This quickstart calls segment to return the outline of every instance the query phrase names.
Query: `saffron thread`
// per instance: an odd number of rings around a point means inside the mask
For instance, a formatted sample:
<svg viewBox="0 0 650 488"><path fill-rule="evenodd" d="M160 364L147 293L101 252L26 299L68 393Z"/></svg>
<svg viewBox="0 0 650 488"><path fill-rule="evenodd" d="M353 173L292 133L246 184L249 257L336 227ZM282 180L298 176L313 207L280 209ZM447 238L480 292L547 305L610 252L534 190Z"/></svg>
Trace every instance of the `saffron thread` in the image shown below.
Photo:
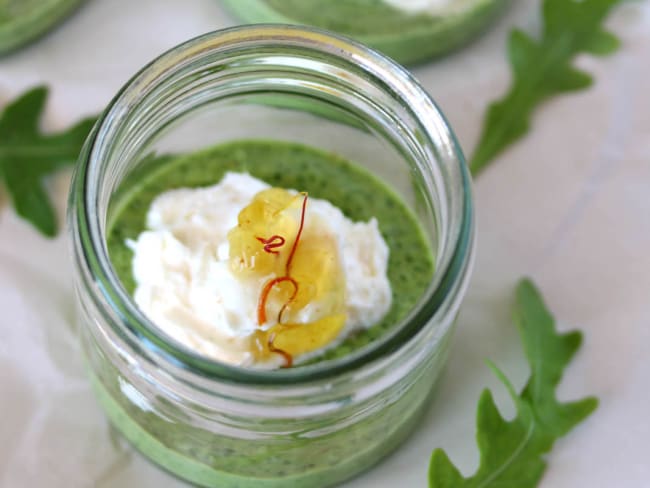
<svg viewBox="0 0 650 488"><path fill-rule="evenodd" d="M258 323L260 326L267 322L266 307L268 297L272 289L278 284L284 282L289 282L293 284L294 289L292 294L279 311L278 316L278 323L281 324L283 314L290 304L295 298L297 294L299 286L297 282L290 276L291 265L303 231L308 197L308 193L302 192L303 197L299 227L296 236L285 265L285 276L277 277L268 281L263 288L258 304ZM284 245L285 241L282 236L275 235L266 240L257 236L257 240L264 244L264 250L269 253L279 254L275 249ZM292 355L285 351L274 346L275 333L270 335L267 346L270 352L281 355L285 360L285 367L291 367L293 363L293 359Z"/></svg>
<svg viewBox="0 0 650 488"><path fill-rule="evenodd" d="M273 345L275 338L275 334L270 334L267 345L270 352L278 354L282 356L285 360L285 364L282 368L288 368L292 367L293 363L293 359L292 355L281 349L277 348Z"/></svg>
<svg viewBox="0 0 650 488"><path fill-rule="evenodd" d="M274 235L267 239L260 237L255 238L264 245L263 250L268 253L278 255L280 251L274 250L281 247L285 244L285 238L279 235Z"/></svg>
<svg viewBox="0 0 650 488"><path fill-rule="evenodd" d="M296 238L291 249L290 254L287 260L286 267L286 276L290 275L290 270L292 261L298 245L303 230L305 218L307 201L308 199L308 194L304 192L301 193L304 197L301 210L301 214L299 228L297 233Z"/></svg>
<svg viewBox="0 0 650 488"><path fill-rule="evenodd" d="M285 282L289 282L294 286L294 290L289 300L289 303L296 296L298 289L298 284L294 279L288 276L283 276L281 277L277 277L268 281L265 285L260 296L260 299L258 303L258 324L262 325L267 322L266 309L266 303L271 290L278 284ZM281 314L285 307L283 306L279 314Z"/></svg>

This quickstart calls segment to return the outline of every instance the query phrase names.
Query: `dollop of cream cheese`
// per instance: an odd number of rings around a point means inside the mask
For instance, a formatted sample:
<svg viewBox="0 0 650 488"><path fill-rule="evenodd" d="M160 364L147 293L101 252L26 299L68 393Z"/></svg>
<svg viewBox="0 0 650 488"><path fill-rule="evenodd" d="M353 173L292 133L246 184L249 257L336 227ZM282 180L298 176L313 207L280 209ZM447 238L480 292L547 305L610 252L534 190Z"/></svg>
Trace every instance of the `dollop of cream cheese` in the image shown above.
<svg viewBox="0 0 650 488"><path fill-rule="evenodd" d="M433 15L438 15L446 13L454 13L465 10L467 6L477 2L475 0L383 0L383 2L403 12L413 14L419 14L423 13Z"/></svg>
<svg viewBox="0 0 650 488"><path fill-rule="evenodd" d="M219 361L248 367L273 368L281 366L283 361L279 356L260 364L250 349L250 337L257 328L257 307L263 282L238 279L230 269L228 232L236 226L239 212L250 203L257 193L270 187L266 183L244 173L227 173L219 184L204 188L171 190L160 195L153 201L147 215L147 229L134 241L126 242L134 253L132 264L136 287L134 299L143 312L164 332L193 351ZM327 201L310 197L306 217L321 227L318 232L335 236L345 277L346 323L338 338L322 349L305 355L311 357L338 344L353 331L370 327L380 321L390 308L392 295L387 273L389 250L379 231L376 219L365 222L352 222L339 209ZM306 323L314 319L309 316L310 308L317 314L318 306L306 307L302 318ZM298 362L308 357L297 357Z"/></svg>

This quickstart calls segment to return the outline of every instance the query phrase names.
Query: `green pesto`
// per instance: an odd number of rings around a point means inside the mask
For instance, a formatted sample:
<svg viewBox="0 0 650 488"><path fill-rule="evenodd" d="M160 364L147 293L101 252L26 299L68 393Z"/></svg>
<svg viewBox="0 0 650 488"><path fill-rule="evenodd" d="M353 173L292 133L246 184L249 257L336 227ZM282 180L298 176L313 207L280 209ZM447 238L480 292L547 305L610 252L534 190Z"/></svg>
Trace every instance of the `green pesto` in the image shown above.
<svg viewBox="0 0 650 488"><path fill-rule="evenodd" d="M246 140L226 144L182 156L151 159L145 170L131 176L117 195L110 217L108 243L109 255L118 276L129 293L133 293L135 286L131 270L132 252L126 245L126 239L135 239L144 230L146 215L152 201L157 195L174 188L207 186L217 183L227 171L247 172L273 186L308 192L314 198L326 199L341 209L346 216L356 221L366 221L373 217L377 218L380 230L390 250L388 274L393 292L392 307L382 321L367 330L350 337L337 347L325 353L313 361L321 361L343 356L366 345L383 334L402 319L412 308L430 283L433 273L433 256L417 221L398 196L369 172L333 154L298 144L274 141Z"/></svg>
<svg viewBox="0 0 650 488"><path fill-rule="evenodd" d="M330 422L315 420L309 425L299 424L308 432L331 428L331 433L311 437L296 431L284 436L276 435L269 437L268 432L275 432L280 428L272 421L260 421L253 434L257 440L221 435L181 421L171 422L167 417L143 410L124 395L118 382L119 373L106 363L100 377L91 374L91 380L97 398L112 423L139 451L171 473L202 487L218 488L318 488L334 486L353 475L367 469L399 446L407 437L418 423L431 395L434 385L427 374L421 381L405 390L396 402L354 424L342 429L334 429ZM156 410L164 410L174 418L183 419L182 413L167 405L157 405ZM430 372L432 377L437 377L439 364ZM342 410L340 418L345 418L346 412ZM161 400L154 398L154 404Z"/></svg>

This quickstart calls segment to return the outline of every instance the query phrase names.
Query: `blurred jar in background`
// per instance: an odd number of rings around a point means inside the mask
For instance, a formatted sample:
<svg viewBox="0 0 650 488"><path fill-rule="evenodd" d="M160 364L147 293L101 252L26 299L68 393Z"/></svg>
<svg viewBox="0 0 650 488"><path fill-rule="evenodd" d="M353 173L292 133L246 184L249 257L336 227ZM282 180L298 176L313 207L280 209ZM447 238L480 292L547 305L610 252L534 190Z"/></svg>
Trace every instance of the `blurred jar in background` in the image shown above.
<svg viewBox="0 0 650 488"><path fill-rule="evenodd" d="M486 29L511 1L509 0L292 0L222 0L231 13L245 22L254 23L284 23L310 25L334 31L357 39L364 43L381 51L403 64L415 64L446 53L463 45Z"/></svg>
<svg viewBox="0 0 650 488"><path fill-rule="evenodd" d="M6 54L44 34L72 13L84 0L0 0L0 56Z"/></svg>

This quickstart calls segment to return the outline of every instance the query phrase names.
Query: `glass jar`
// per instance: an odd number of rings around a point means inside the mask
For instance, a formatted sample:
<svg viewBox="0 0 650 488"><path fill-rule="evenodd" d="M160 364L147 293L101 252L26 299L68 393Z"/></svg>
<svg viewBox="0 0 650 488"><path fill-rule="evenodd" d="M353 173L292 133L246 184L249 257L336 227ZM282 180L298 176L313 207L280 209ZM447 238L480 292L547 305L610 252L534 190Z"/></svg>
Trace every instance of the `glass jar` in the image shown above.
<svg viewBox="0 0 650 488"><path fill-rule="evenodd" d="M70 196L69 217L81 335L89 374L100 402L113 423L144 454L178 476L206 487L328 487L363 471L399 445L411 431L427 403L447 353L453 322L467 285L473 250L473 220L470 181L461 151L441 112L408 72L385 57L361 45L315 30L284 26L259 26L229 29L205 35L169 51L141 70L113 99L89 137L76 170ZM108 256L106 240L122 182L152 169L152 153L191 151L219 142L251 137L300 142L345 156L372 172L398 193L416 215L432 249L436 267L431 283L409 314L376 340L344 357L270 372L224 365L193 353L162 333L140 312L117 278Z"/></svg>
<svg viewBox="0 0 650 488"><path fill-rule="evenodd" d="M482 32L504 11L510 0L329 0L222 0L224 5L232 14L246 22L255 23L267 22L309 25L334 31L355 38L405 64L415 64L449 52L465 44Z"/></svg>
<svg viewBox="0 0 650 488"><path fill-rule="evenodd" d="M0 4L0 56L13 50L35 39L48 31L68 16L82 3L87 0L2 0Z"/></svg>

